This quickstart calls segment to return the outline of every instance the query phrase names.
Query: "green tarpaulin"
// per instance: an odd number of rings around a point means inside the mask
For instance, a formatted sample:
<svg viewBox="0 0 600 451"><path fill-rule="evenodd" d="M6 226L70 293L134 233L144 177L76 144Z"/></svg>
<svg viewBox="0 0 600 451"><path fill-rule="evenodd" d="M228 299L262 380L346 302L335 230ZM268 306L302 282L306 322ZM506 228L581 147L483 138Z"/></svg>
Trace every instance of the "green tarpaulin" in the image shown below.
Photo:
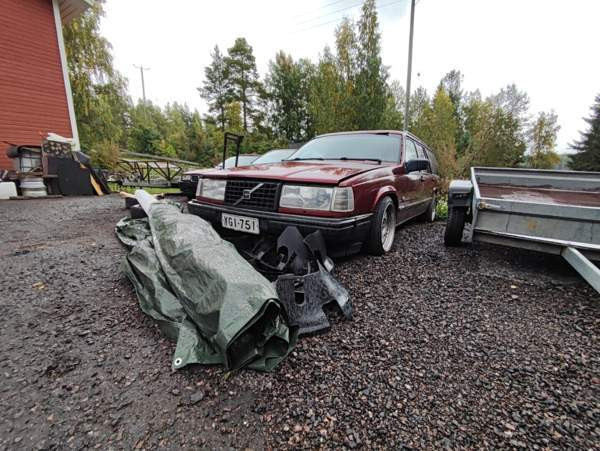
<svg viewBox="0 0 600 451"><path fill-rule="evenodd" d="M141 309L155 320L166 335L178 343L171 363L175 370L191 363L210 364L223 364L227 370L245 367L269 372L287 356L296 343L297 330L288 326L273 285L241 257L232 244L221 239L209 223L196 216L181 213L176 206L162 201L150 205L149 219L123 219L117 224L116 231L119 238L130 250L124 261L124 270L135 288Z"/></svg>

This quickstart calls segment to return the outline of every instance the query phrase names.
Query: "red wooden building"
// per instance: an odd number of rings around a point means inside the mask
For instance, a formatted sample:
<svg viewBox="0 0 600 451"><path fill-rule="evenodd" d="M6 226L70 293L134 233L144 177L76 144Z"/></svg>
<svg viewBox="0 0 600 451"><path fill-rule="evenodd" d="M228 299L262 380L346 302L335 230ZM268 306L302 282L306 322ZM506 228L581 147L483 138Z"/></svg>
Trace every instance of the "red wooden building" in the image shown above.
<svg viewBox="0 0 600 451"><path fill-rule="evenodd" d="M0 0L0 169L12 169L12 161L6 157L7 142L19 145L40 145L43 138L50 132L74 139L75 147L79 148L77 127L71 92L62 32L62 24L66 23L84 12L90 5L92 0Z"/></svg>

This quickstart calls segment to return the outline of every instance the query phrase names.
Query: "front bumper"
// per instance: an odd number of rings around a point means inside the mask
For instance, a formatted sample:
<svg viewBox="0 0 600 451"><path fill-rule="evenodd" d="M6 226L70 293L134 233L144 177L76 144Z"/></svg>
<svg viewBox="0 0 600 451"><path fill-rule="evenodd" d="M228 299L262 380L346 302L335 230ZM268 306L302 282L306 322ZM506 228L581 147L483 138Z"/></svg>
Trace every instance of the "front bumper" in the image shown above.
<svg viewBox="0 0 600 451"><path fill-rule="evenodd" d="M183 180L179 182L179 188L184 195L190 199L193 199L195 196L198 183L198 180L194 181L190 180Z"/></svg>
<svg viewBox="0 0 600 451"><path fill-rule="evenodd" d="M327 244L331 247L330 251L334 256L349 255L359 251L369 232L371 221L372 213L345 218L328 218L296 215L244 209L228 206L203 203L193 199L188 204L188 211L212 223L217 230L230 232L234 234L239 233L221 228L221 217L222 213L253 217L259 219L259 227L261 234L278 235L288 226L296 226L304 237L305 236L316 231L320 231Z"/></svg>

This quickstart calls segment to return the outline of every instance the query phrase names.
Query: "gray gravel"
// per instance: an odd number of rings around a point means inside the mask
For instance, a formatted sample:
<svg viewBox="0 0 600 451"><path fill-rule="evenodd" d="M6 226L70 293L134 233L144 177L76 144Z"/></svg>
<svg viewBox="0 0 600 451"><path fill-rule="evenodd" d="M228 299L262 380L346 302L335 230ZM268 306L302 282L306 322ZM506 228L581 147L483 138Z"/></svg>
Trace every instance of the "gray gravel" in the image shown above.
<svg viewBox="0 0 600 451"><path fill-rule="evenodd" d="M600 297L558 258L487 246L447 249L442 245L443 224L410 224L399 228L393 252L381 258L359 256L338 262L337 275L353 296L354 320L346 321L332 308L332 329L327 333L302 339L292 355L272 375L243 371L226 375L221 368L196 366L173 374L169 367L174 344L163 338L154 324L140 312L133 290L118 268L125 251L114 237L114 224L125 214L121 198L113 197L0 202L1 239L0 306L0 366L3 378L0 388L0 449L71 448L239 447L262 448L406 447L419 448L459 447L598 448L600 435Z"/></svg>

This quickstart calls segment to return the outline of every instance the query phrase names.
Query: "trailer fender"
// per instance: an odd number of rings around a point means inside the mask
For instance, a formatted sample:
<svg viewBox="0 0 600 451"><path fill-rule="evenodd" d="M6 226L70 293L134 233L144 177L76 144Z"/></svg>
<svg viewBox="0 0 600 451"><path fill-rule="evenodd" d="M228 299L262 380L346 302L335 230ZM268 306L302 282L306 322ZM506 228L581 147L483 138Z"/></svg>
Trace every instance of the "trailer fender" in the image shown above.
<svg viewBox="0 0 600 451"><path fill-rule="evenodd" d="M448 208L455 207L459 208L462 207L466 208L470 207L472 201L473 187L472 183L468 180L452 180L449 186L448 193Z"/></svg>

